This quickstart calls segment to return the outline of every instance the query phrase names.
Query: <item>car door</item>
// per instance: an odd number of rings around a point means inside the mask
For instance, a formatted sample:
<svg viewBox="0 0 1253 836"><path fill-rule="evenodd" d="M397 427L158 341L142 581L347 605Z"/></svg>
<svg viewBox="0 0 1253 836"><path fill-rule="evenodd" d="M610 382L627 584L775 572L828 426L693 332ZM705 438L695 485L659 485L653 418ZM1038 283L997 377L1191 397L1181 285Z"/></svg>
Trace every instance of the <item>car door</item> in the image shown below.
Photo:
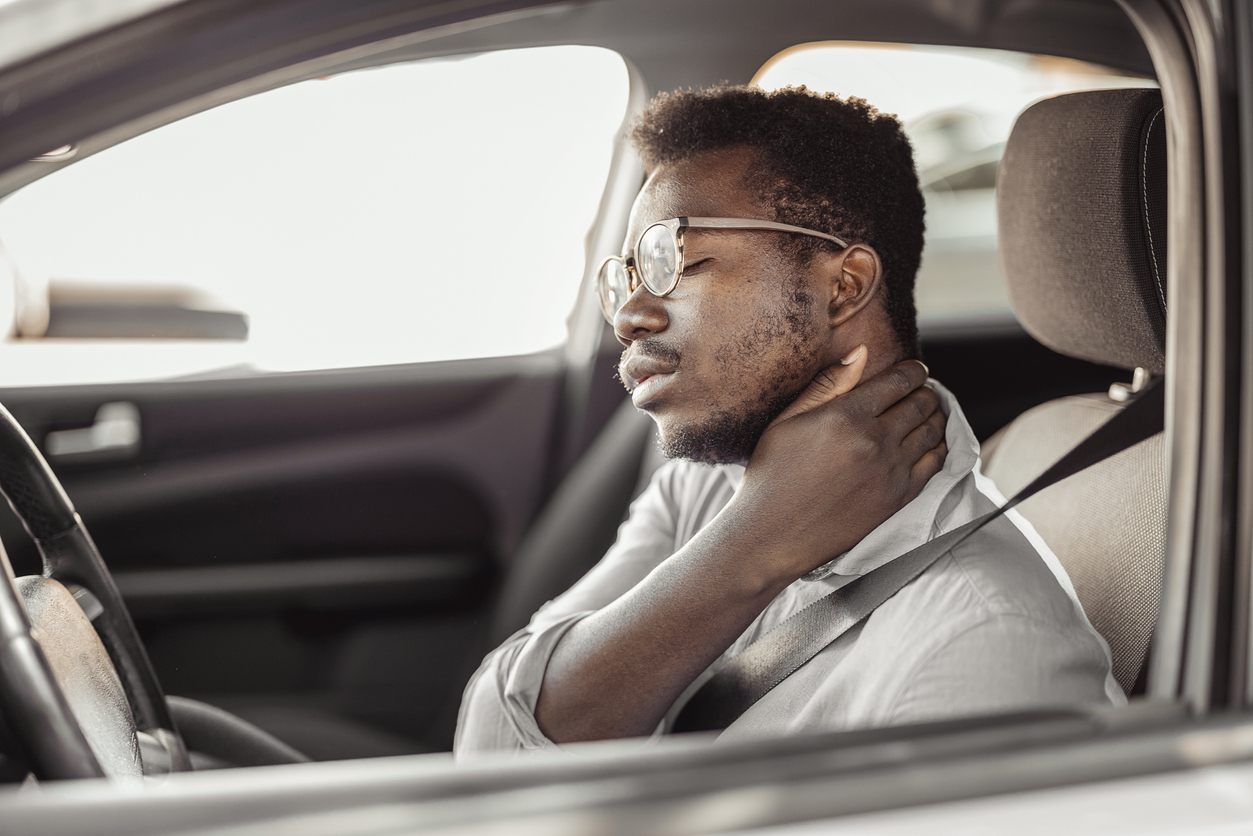
<svg viewBox="0 0 1253 836"><path fill-rule="evenodd" d="M41 158L48 171L0 205L0 241L18 302L0 370L0 399L44 451L109 563L168 693L204 698L253 720L317 758L369 756L448 748L462 685L481 656L496 584L549 489L623 393L594 357L600 328L594 300L583 291L587 241L622 235L601 205L622 180L609 177L631 87L623 61L604 49L561 47L393 65L313 78L225 104L89 155L71 147ZM7 508L0 515L0 534L19 573L39 571L33 546ZM550 86L573 75L566 91L588 103L575 115L546 100Z"/></svg>

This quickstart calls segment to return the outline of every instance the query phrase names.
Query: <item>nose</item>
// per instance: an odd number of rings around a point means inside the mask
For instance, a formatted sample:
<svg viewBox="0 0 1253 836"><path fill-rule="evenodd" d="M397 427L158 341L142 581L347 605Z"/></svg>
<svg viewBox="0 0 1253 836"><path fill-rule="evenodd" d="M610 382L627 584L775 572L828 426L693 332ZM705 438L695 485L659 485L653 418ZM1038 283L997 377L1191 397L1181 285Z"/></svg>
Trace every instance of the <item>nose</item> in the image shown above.
<svg viewBox="0 0 1253 836"><path fill-rule="evenodd" d="M615 335L623 345L629 345L635 340L662 332L668 327L668 318L663 300L649 292L641 282L615 315L613 323Z"/></svg>

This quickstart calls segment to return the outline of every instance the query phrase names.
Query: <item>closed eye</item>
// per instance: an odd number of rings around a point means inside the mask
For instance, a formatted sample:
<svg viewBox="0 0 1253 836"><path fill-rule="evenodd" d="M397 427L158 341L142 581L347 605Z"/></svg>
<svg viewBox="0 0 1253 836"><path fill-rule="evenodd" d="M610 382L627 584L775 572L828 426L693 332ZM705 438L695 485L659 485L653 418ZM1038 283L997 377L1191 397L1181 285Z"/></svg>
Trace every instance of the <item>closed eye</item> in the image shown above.
<svg viewBox="0 0 1253 836"><path fill-rule="evenodd" d="M708 258L704 258L691 263L685 263L683 267L683 274L689 274L695 272L699 272L700 268L708 263L712 259Z"/></svg>

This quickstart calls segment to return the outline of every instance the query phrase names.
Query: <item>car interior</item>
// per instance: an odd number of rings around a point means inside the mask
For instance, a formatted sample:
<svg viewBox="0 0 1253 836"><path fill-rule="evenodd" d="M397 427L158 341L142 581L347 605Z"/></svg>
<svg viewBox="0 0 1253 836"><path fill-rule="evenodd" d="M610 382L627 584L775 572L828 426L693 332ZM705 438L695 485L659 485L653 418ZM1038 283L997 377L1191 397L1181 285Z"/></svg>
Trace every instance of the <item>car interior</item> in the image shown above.
<svg viewBox="0 0 1253 836"><path fill-rule="evenodd" d="M563 346L507 356L279 371L234 366L168 378L11 385L0 369L0 401L49 465L0 466L0 486L13 508L0 510L0 536L16 576L50 574L46 520L76 510L108 567L119 603L80 580L108 612L122 601L196 770L448 752L463 688L482 657L595 564L660 461L650 420L631 406L614 372L620 347L601 322L588 277L601 256L618 251L641 171L618 131L580 257L583 270ZM658 91L751 80L789 49L817 42L906 44L997 51L1007 63L1037 55L1086 63L1137 85L1052 94L1018 114L1010 135L966 156L979 164L933 179L947 188L995 170L996 248L1012 316L978 311L921 320L923 360L959 400L982 446L982 473L1011 497L1170 369L1167 272L1177 280L1184 256L1166 248L1181 227L1167 193L1183 175L1167 166L1172 100L1157 89L1142 14L1103 0L1032 0L1018 4L875 2L604 0L592 3L479 8L456 21L414 6L389 18L370 4L261 3L252 14L184 2L152 14L159 25L78 41L30 64L28 78L43 79L124 46L132 52L95 82L114 91L106 102L70 85L47 93L49 119L78 95L86 105L57 133L31 116L0 161L0 193L14 196L131 140L232 101L378 67L572 44L604 48L622 57L629 82L626 122ZM1169 585L1168 430L1083 471L1018 507L1067 572L1090 621L1111 646L1116 679L1136 706L1177 687L1178 636L1156 637ZM329 810L349 796L383 801L417 797L400 776L338 785L344 774L327 772L305 784ZM4 780L21 783L31 769L25 733L11 728L0 737ZM657 755L639 754L637 791L659 798L680 785ZM137 757L147 773L179 769L177 759L141 737ZM21 586L30 615L60 606L33 579ZM856 731L842 738L789 742L791 753L861 745ZM74 347L76 336L22 336L19 316L9 344ZM589 767L554 765L548 776L594 779L612 773L593 757ZM180 808L182 827L218 825L208 802ZM91 305L59 308L61 334L98 333L72 319ZM910 751L924 751L927 730L885 730L876 740L923 740ZM728 750L761 768L784 749ZM848 776L848 794L856 795L855 762L834 760L822 768ZM134 825L119 808L99 821L104 833ZM696 753L675 765L706 764L707 789L719 786L707 755ZM71 159L39 159L56 144L72 148ZM214 50L215 61L195 65L188 56ZM1082 729L1123 727L1088 717ZM7 243L0 197L0 246Z"/></svg>
<svg viewBox="0 0 1253 836"><path fill-rule="evenodd" d="M1078 93L1042 101L1018 119L1003 161L998 186L1001 245L1011 297L1024 327L1046 345L1073 356L1137 370L1131 386L1050 401L1024 413L988 440L981 452L985 473L1009 496L1125 406L1129 396L1165 369L1165 262L1166 150L1160 91L1140 90ZM1065 567L1089 619L1110 645L1116 679L1130 697L1145 693L1147 655L1160 603L1166 518L1164 437L1160 433L1027 501L1020 508ZM1079 235L1095 214L1114 219L1109 236Z"/></svg>
<svg viewBox="0 0 1253 836"><path fill-rule="evenodd" d="M647 456L648 422L628 407L612 374L617 344L604 337L575 416L560 362L534 356L441 369L403 367L183 381L5 390L0 398L35 439L93 423L102 403L135 403L142 418L143 442L133 455L113 461L67 459L59 474L110 564L167 692L206 698L267 729L314 758L356 757L448 749L461 686L483 652L522 625L532 612L583 574L606 549L631 497L641 489L657 457ZM985 438L1025 406L1062 394L1106 387L1123 376L1101 352L1052 352L1021 331L992 336L949 328L951 333L924 340L925 356L937 376L958 394L977 433ZM578 417L591 445L568 471L552 453L554 435ZM11 518L3 534L16 566L32 566L34 549ZM488 437L502 468L475 461L474 450ZM548 491L553 493L524 538L518 537ZM583 445L568 440L556 450L568 458ZM1068 435L1036 461L1066 446Z"/></svg>

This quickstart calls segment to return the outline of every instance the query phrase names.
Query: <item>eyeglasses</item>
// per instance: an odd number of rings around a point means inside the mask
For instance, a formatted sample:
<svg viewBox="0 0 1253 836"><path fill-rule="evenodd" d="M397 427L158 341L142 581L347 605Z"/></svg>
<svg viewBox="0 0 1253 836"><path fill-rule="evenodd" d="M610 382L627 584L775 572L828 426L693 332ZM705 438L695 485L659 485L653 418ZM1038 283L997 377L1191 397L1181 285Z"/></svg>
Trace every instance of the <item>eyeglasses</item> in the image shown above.
<svg viewBox="0 0 1253 836"><path fill-rule="evenodd" d="M641 283L653 296L664 297L673 292L678 285L683 273L683 233L687 228L779 231L807 235L831 241L843 249L848 246L843 240L828 234L790 225L754 219L681 217L653 223L641 234L632 253L625 257L611 255L601 263L597 276L597 288L603 314L611 324L617 312Z"/></svg>

